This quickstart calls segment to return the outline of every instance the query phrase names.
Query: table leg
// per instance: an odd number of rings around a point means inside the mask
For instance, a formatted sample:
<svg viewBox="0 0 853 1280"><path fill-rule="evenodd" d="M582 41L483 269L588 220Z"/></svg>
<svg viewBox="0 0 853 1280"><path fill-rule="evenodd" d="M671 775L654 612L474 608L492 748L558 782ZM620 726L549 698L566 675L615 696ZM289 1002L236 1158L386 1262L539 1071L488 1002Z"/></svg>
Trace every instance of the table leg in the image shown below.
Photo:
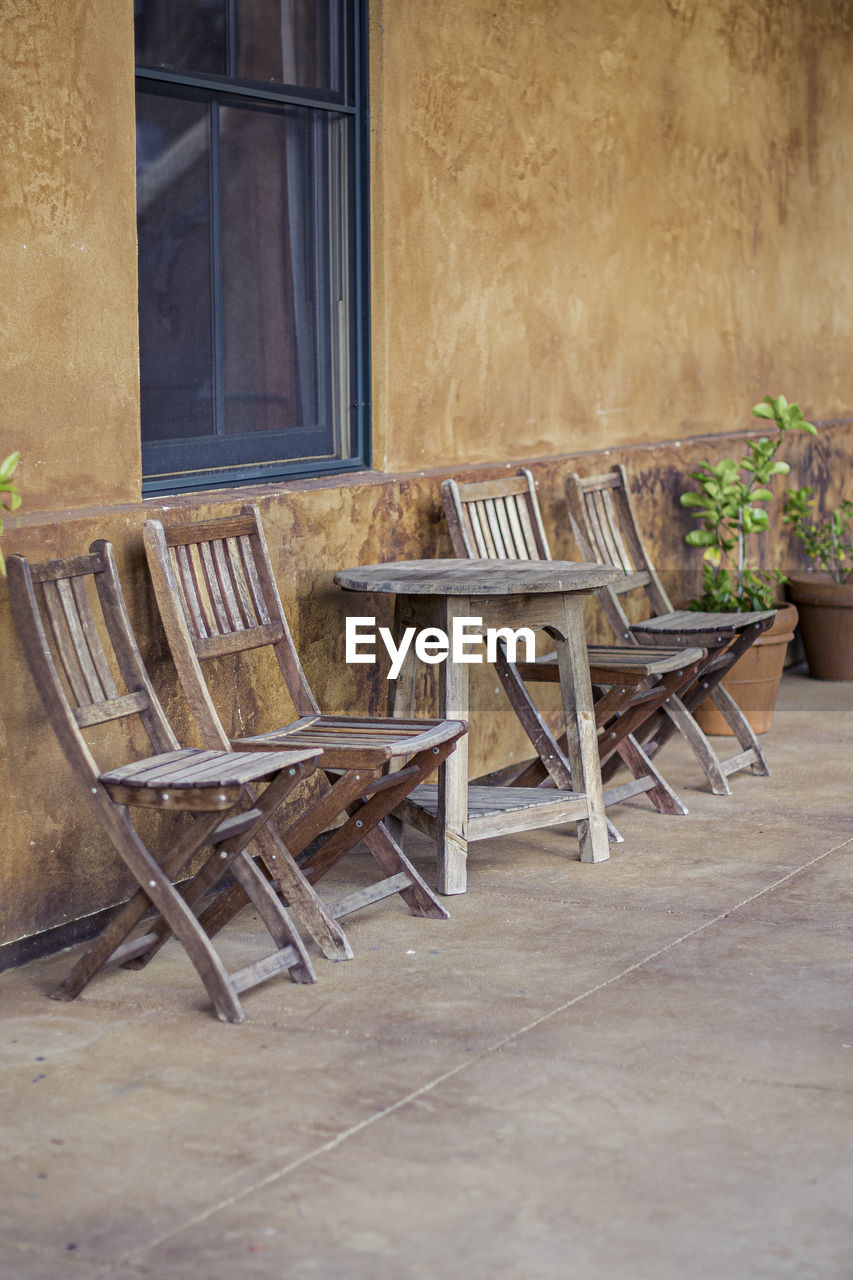
<svg viewBox="0 0 853 1280"><path fill-rule="evenodd" d="M438 865L437 888L441 894L457 894L466 892L467 879L468 777L468 738L466 733L457 741L455 749L439 769L437 848ZM468 665L447 660L440 666L440 716L446 719L467 720L469 705ZM467 616L466 601L450 598L447 602L445 632L452 635L453 615Z"/></svg>
<svg viewBox="0 0 853 1280"><path fill-rule="evenodd" d="M412 719L416 714L417 665L414 653L414 647L410 646L396 680L389 681L387 715L397 718ZM405 849L406 830L404 822L393 814L389 814L384 821L387 831L398 844L401 849ZM395 604L393 633L398 643L406 625L405 604L404 598L398 595Z"/></svg>
<svg viewBox="0 0 853 1280"><path fill-rule="evenodd" d="M586 793L589 817L577 824L581 862L599 862L609 858L609 847L592 691L591 687L581 594L563 596L564 625L560 627L562 634L555 638L567 737L567 750L575 790Z"/></svg>
<svg viewBox="0 0 853 1280"><path fill-rule="evenodd" d="M436 886L439 893L449 895L465 892L467 883L468 767L468 735L463 735L446 762L439 767L437 819L435 831L437 862ZM443 602L434 598L409 598L398 596L395 610L394 633L398 641L407 626L423 627L437 625L451 635L453 611L467 617L465 608L454 601ZM466 664L455 664L448 660L441 663L439 669L439 715L446 719L468 720L468 669ZM389 713L394 717L413 718L416 713L417 662L413 644L409 649L390 692ZM404 825L393 818L390 831L402 846Z"/></svg>
<svg viewBox="0 0 853 1280"><path fill-rule="evenodd" d="M413 645L410 645L395 681L389 681L389 700L388 715L399 718L413 718L416 714L417 672L417 663ZM406 599L398 595L395 604L393 631L395 639L398 644L407 625L412 625Z"/></svg>

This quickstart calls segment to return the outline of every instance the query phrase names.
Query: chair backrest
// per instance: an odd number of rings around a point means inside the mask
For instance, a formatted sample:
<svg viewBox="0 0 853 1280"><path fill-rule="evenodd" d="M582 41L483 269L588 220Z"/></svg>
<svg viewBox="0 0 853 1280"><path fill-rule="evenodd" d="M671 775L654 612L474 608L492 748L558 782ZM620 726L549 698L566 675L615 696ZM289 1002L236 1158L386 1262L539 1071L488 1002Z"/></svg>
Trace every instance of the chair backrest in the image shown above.
<svg viewBox="0 0 853 1280"><path fill-rule="evenodd" d="M514 475L484 482L460 483L452 479L445 480L441 485L442 499L454 549L457 556L475 559L515 559L548 560L552 558L542 520L531 472L522 468Z"/></svg>
<svg viewBox="0 0 853 1280"><path fill-rule="evenodd" d="M654 616L672 611L672 605L659 579L641 536L629 490L625 468L618 464L603 475L581 477L573 472L566 479L566 494L573 532L583 558L616 566L624 571L625 576L614 584L601 589L599 599L616 634L625 636L631 623L619 597L642 589L648 598Z"/></svg>
<svg viewBox="0 0 853 1280"><path fill-rule="evenodd" d="M99 800L111 808L112 804L96 782L101 771L83 735L82 729L133 716L140 718L156 753L177 750L179 746L144 667L127 611L111 545L105 541L93 542L88 555L32 564L23 556L13 555L7 558L9 592L19 637L51 725L76 775ZM99 627L93 604L98 601L103 622Z"/></svg>
<svg viewBox="0 0 853 1280"><path fill-rule="evenodd" d="M207 660L272 645L298 716L315 714L320 710L300 663L278 591L257 506L246 504L238 514L202 522L164 526L160 520L146 520L142 530L156 598L179 677L206 746L228 748L229 741L200 666Z"/></svg>

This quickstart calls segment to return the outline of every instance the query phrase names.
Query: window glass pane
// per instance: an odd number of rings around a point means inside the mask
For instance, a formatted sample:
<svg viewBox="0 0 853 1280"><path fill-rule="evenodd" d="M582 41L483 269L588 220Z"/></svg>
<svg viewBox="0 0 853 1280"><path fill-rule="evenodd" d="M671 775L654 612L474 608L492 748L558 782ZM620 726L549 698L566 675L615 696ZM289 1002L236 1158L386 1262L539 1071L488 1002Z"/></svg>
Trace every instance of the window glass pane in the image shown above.
<svg viewBox="0 0 853 1280"><path fill-rule="evenodd" d="M165 68L187 72L198 72L223 75L227 74L226 51L226 0L134 0L136 53L137 66Z"/></svg>
<svg viewBox="0 0 853 1280"><path fill-rule="evenodd" d="M240 79L276 82L331 92L343 92L343 23L340 0L237 0L237 75Z"/></svg>
<svg viewBox="0 0 853 1280"><path fill-rule="evenodd" d="M140 345L143 438L149 440L209 434L213 426L213 364L210 245L210 139L208 107L198 102L141 91L137 96L137 193L139 260Z"/></svg>
<svg viewBox="0 0 853 1280"><path fill-rule="evenodd" d="M351 312L347 265L349 258L349 220L346 174L349 168L350 118L293 107L260 110L247 107L222 107L220 114L220 175L222 198L222 265L225 402L225 431L238 433L287 428L321 428L324 453L340 445L349 419L348 353Z"/></svg>
<svg viewBox="0 0 853 1280"><path fill-rule="evenodd" d="M143 435L143 492L163 492L307 470L322 471L363 462L366 385L362 343L364 266L357 230L362 212L362 102L355 97L355 69L363 18L357 0L135 0L138 62L138 192L140 347Z"/></svg>

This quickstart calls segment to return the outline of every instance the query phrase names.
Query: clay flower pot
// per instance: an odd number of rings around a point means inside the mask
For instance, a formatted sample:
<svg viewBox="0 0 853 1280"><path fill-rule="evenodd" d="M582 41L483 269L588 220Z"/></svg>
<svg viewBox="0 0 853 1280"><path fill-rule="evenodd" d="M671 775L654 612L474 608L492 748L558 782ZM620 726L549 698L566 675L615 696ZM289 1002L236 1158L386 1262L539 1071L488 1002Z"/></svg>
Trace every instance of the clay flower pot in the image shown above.
<svg viewBox="0 0 853 1280"><path fill-rule="evenodd" d="M829 572L793 573L789 577L788 592L798 609L800 629L810 674L814 678L828 680L853 680L853 581L837 584Z"/></svg>
<svg viewBox="0 0 853 1280"><path fill-rule="evenodd" d="M745 653L722 682L743 712L756 734L765 733L771 728L773 713L784 666L787 647L797 625L798 611L794 605L779 602L776 606L778 613L773 624ZM695 716L704 732L709 735L734 736L731 729L713 702L709 698L696 709Z"/></svg>

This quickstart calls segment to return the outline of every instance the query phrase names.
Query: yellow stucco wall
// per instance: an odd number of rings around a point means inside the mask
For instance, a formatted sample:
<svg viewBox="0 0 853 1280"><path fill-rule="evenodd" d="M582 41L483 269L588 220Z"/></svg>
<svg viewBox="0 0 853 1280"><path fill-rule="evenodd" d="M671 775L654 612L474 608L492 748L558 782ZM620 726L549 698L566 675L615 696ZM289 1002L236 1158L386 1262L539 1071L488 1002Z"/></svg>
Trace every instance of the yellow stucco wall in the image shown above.
<svg viewBox="0 0 853 1280"><path fill-rule="evenodd" d="M38 511L137 499L141 490L137 337L132 4L95 0L56 3L52 0L14 0L0 7L0 424L0 452L22 449L21 482L27 491L27 510Z"/></svg>
<svg viewBox="0 0 853 1280"><path fill-rule="evenodd" d="M850 410L851 280L848 268L853 198L853 81L849 75L853 17L845 0L755 0L496 0L391 0L372 4L374 149L374 315L378 465L393 468L557 453L615 443L734 429L754 401L781 388L822 418Z"/></svg>
<svg viewBox="0 0 853 1280"><path fill-rule="evenodd" d="M217 513L252 495L260 498L281 584L310 675L329 709L381 709L385 680L341 667L343 600L329 579L341 565L448 550L437 493L442 470L533 459L556 552L571 553L561 508L564 472L600 470L621 456L644 493L646 525L658 562L677 576L684 565L683 520L675 502L680 474L717 446L686 437L750 428L749 407L766 393L784 391L815 418L843 418L853 410L849 379L853 281L848 262L853 202L853 88L847 75L853 44L849 5L839 0L737 2L733 0L496 0L373 0L370 13L374 475L170 499L190 513ZM141 554L140 523L160 506L141 502L137 370L132 5L111 0L11 0L0 12L0 452L21 448L24 507L8 522L2 545L35 558L76 554L98 535L114 540L141 643L183 739L193 736L156 623ZM120 898L124 881L72 788L17 651L5 586L0 583L0 735L4 833L0 857L0 945L96 911ZM477 683L473 771L504 759L522 745L489 675ZM828 427L817 453L800 440L792 451L798 473L836 491L853 455L850 426ZM234 716L251 717L257 694L235 673ZM776 528L765 550L769 562L784 562L785 541Z"/></svg>

